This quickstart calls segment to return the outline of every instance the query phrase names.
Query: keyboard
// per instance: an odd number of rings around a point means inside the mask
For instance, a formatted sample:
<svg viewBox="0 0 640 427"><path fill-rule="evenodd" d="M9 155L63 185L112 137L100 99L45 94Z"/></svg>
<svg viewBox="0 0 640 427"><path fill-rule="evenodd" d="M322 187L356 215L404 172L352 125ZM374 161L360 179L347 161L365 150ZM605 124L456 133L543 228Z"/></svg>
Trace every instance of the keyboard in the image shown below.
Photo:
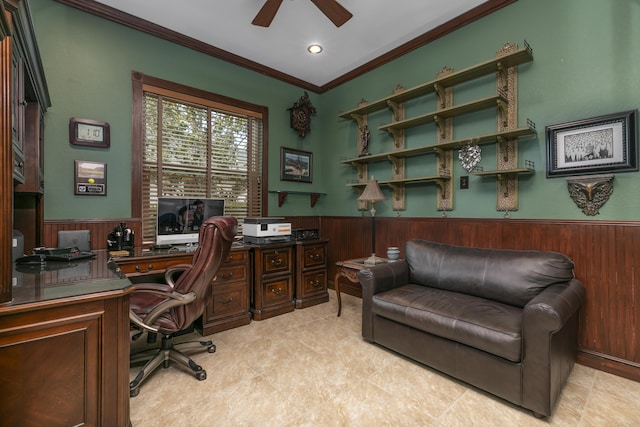
<svg viewBox="0 0 640 427"><path fill-rule="evenodd" d="M70 262L85 259L95 258L96 254L89 251L81 251L75 247L68 248L34 248L33 253L37 255L44 255L45 261L61 261Z"/></svg>

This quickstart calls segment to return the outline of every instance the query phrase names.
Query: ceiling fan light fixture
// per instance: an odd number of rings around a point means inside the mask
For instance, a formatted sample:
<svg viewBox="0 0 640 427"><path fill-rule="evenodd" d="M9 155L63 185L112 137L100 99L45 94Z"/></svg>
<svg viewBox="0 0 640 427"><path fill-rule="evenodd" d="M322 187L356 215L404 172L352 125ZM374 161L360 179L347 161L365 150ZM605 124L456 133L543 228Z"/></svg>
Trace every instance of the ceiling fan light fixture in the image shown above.
<svg viewBox="0 0 640 427"><path fill-rule="evenodd" d="M322 46L318 44L310 44L307 49L309 53L314 54L320 54L323 50Z"/></svg>

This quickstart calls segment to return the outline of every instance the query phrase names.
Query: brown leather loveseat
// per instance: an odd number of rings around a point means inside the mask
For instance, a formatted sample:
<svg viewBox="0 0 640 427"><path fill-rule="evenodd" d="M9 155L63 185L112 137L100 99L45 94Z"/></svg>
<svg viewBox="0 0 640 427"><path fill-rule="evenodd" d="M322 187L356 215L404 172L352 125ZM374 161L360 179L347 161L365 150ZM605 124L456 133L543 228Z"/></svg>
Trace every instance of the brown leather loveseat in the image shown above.
<svg viewBox="0 0 640 427"><path fill-rule="evenodd" d="M552 252L486 249L455 246L415 239L405 244L405 259L374 266L359 273L362 289L362 334L365 340L376 343L532 411L537 418L550 415L574 364L577 341L578 310L584 299L584 286L574 278L572 261L564 255Z"/></svg>

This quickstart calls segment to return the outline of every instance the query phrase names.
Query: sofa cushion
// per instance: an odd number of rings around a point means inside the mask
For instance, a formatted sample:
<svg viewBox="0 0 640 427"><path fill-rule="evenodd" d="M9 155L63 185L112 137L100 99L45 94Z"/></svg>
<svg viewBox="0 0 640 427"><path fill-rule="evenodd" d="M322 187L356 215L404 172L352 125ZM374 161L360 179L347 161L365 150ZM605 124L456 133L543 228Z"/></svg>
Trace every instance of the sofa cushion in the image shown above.
<svg viewBox="0 0 640 427"><path fill-rule="evenodd" d="M375 315L381 316L437 336L449 339L487 352L514 362L520 362L522 353L522 338L521 331L522 309L486 299L460 293L413 284L408 284L373 296L372 310Z"/></svg>
<svg viewBox="0 0 640 427"><path fill-rule="evenodd" d="M566 282L573 278L573 262L561 253L521 250L488 249L456 246L416 239L407 242L405 246L405 255L410 268L410 282L423 285L467 294L490 299L519 307L523 307L543 290L553 284Z"/></svg>

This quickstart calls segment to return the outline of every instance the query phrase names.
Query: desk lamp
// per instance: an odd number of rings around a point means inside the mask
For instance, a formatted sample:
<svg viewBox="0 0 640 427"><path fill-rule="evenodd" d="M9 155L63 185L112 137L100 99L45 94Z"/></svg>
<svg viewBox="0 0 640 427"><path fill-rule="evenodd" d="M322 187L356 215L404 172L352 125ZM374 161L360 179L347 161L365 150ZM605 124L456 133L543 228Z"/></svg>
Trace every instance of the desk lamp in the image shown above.
<svg viewBox="0 0 640 427"><path fill-rule="evenodd" d="M384 262L383 259L376 257L375 252L375 203L385 199L385 197L381 191L376 180L372 175L364 190L358 199L360 201L366 201L372 204L370 210L371 214L372 234L372 255L368 259L364 261L364 265L376 265Z"/></svg>

